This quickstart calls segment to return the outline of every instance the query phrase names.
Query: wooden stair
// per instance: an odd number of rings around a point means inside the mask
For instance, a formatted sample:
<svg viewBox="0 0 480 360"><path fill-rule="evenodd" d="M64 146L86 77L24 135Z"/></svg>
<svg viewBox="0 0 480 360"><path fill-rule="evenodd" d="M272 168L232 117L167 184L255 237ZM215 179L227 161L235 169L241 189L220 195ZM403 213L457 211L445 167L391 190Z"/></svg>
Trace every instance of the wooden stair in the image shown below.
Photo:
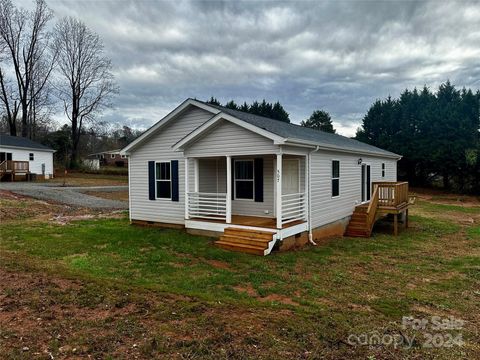
<svg viewBox="0 0 480 360"><path fill-rule="evenodd" d="M375 189L374 193L371 200L368 204L363 204L356 206L346 230L344 235L351 237L370 237L372 232L373 226L377 218L378 196L378 189Z"/></svg>
<svg viewBox="0 0 480 360"><path fill-rule="evenodd" d="M214 243L219 247L228 250L263 256L265 255L265 251L269 248L269 243L272 241L274 233L265 231L231 227L229 227L224 229L224 234Z"/></svg>

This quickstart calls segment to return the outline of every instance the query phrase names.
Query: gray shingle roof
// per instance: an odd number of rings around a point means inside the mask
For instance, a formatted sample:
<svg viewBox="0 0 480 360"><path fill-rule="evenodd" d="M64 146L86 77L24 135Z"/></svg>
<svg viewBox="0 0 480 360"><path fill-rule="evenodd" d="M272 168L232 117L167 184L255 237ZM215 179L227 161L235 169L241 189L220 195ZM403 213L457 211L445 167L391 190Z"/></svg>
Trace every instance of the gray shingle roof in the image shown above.
<svg viewBox="0 0 480 360"><path fill-rule="evenodd" d="M308 128L298 125L284 122L236 110L231 109L216 105L208 104L208 105L218 109L225 113L284 138L288 138L293 141L295 139L308 142L312 142L319 146L347 150L354 152L363 152L394 157L401 157L399 155L368 144L349 138L336 134L327 133L322 131Z"/></svg>
<svg viewBox="0 0 480 360"><path fill-rule="evenodd" d="M26 138L8 135L4 134L0 134L0 146L4 146L8 147L9 146L16 147L33 149L49 151L54 151L54 150L50 148L39 143L38 143Z"/></svg>

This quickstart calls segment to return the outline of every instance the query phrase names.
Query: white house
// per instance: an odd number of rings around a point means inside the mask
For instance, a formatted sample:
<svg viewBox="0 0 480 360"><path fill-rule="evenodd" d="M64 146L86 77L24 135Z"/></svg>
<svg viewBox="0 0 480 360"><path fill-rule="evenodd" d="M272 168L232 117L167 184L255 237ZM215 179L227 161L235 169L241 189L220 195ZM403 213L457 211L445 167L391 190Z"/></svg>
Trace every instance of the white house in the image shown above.
<svg viewBox="0 0 480 360"><path fill-rule="evenodd" d="M192 99L188 99L121 151L129 157L130 221L134 223L187 228L189 232L220 236L217 245L229 249L264 255L269 254L275 244L281 247L300 242L313 242L327 235L341 235L346 231L351 236L369 236L376 218L390 207L397 214L408 210L407 183L397 183L397 162L402 156L338 135L327 133L214 105Z"/></svg>
<svg viewBox="0 0 480 360"><path fill-rule="evenodd" d="M46 179L52 178L54 173L53 166L53 154L55 151L39 143L33 141L26 138L8 135L0 134L0 179L8 177L13 180L16 175L36 174L38 177L42 177Z"/></svg>

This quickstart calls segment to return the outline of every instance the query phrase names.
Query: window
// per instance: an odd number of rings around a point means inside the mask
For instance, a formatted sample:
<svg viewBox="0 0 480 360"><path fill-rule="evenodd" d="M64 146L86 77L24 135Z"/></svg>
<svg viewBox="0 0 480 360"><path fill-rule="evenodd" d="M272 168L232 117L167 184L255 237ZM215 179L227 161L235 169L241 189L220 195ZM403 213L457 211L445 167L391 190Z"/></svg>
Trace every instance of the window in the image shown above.
<svg viewBox="0 0 480 360"><path fill-rule="evenodd" d="M34 153L29 153L29 160L32 161L34 160Z"/></svg>
<svg viewBox="0 0 480 360"><path fill-rule="evenodd" d="M339 191L340 171L340 161L336 160L332 160L332 197L340 196L339 195Z"/></svg>
<svg viewBox="0 0 480 360"><path fill-rule="evenodd" d="M156 190L157 198L166 198L171 199L171 171L170 162L156 162L156 168L155 172L156 176Z"/></svg>
<svg viewBox="0 0 480 360"><path fill-rule="evenodd" d="M114 159L116 155L114 154L110 154L110 156L113 160Z"/></svg>
<svg viewBox="0 0 480 360"><path fill-rule="evenodd" d="M121 158L124 159L128 156L125 155L121 155Z"/></svg>
<svg viewBox="0 0 480 360"><path fill-rule="evenodd" d="M385 176L385 163L382 163L382 178L386 177Z"/></svg>
<svg viewBox="0 0 480 360"><path fill-rule="evenodd" d="M235 160L234 164L235 180L235 199L243 199L254 200L254 164L253 160Z"/></svg>

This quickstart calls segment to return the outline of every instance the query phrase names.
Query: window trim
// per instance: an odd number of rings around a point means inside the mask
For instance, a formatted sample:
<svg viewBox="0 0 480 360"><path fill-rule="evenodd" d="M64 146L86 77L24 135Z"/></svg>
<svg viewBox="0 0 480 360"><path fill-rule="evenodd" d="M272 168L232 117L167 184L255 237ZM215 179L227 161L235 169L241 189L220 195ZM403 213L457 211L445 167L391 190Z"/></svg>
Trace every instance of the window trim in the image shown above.
<svg viewBox="0 0 480 360"><path fill-rule="evenodd" d="M340 168L341 168L340 164L341 164L340 160L336 159L331 159L331 166L330 170L331 178L331 198L336 198L340 197L340 179L341 175ZM333 180L338 180L338 195L333 195ZM338 177L333 177L333 164L334 162L338 162Z"/></svg>
<svg viewBox="0 0 480 360"><path fill-rule="evenodd" d="M160 200L171 200L172 198L172 176L171 165L171 161L155 161L154 174L155 172L155 199ZM163 163L168 164L169 166L169 172L170 178L169 180L161 179L157 179L157 164L161 164ZM158 195L158 191L157 182L169 182L170 184L170 197L159 197Z"/></svg>
<svg viewBox="0 0 480 360"><path fill-rule="evenodd" d="M110 154L110 158L113 159L115 159L116 155L117 154Z"/></svg>
<svg viewBox="0 0 480 360"><path fill-rule="evenodd" d="M34 161L35 160L34 153L29 153L29 161Z"/></svg>
<svg viewBox="0 0 480 360"><path fill-rule="evenodd" d="M123 159L126 159L128 157L125 155L121 155L122 160Z"/></svg>
<svg viewBox="0 0 480 360"><path fill-rule="evenodd" d="M234 200L237 201L255 201L255 168L254 159L252 158L248 158L246 159L234 159L234 164L233 169L234 175L233 173L234 190L233 188L234 196ZM252 182L252 198L237 198L237 187L236 168L236 164L237 160L239 162L251 162L252 164L252 179L238 179L238 181L247 181Z"/></svg>

